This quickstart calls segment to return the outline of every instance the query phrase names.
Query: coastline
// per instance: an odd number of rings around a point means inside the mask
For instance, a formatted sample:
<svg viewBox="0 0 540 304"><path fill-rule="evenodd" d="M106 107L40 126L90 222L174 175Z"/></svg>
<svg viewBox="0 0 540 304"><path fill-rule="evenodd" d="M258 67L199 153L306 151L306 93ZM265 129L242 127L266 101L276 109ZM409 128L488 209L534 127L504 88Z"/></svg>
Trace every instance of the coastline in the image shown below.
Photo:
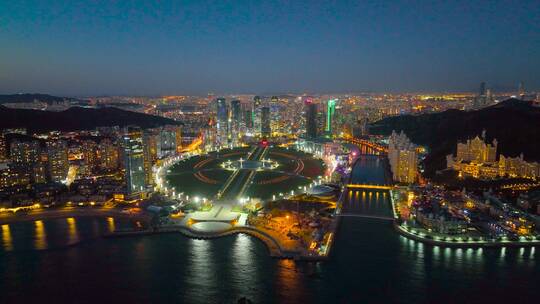
<svg viewBox="0 0 540 304"><path fill-rule="evenodd" d="M8 213L0 214L0 225L5 224L10 224L19 222L43 220L58 219L74 217L105 217L128 218L140 221L149 222L151 218L151 215L146 213L125 213L120 210L111 208L85 208L85 209L73 207L68 209L42 209L16 213Z"/></svg>
<svg viewBox="0 0 540 304"><path fill-rule="evenodd" d="M509 246L514 247L529 247L540 246L540 240L509 241L503 241L503 240L495 242L496 241L455 241L437 240L421 236L410 231L397 223L398 222L394 220L393 225L396 232L403 236L407 238L427 244L435 246L447 247L464 248L471 248L488 247L497 248Z"/></svg>

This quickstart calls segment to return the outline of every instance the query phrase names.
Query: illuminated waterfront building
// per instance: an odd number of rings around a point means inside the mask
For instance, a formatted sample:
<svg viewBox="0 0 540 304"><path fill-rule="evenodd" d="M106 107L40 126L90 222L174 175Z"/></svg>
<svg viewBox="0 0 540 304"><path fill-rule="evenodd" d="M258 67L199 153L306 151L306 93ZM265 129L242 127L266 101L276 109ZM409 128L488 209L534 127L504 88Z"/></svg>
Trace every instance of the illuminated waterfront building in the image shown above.
<svg viewBox="0 0 540 304"><path fill-rule="evenodd" d="M31 177L29 172L26 168L19 165L3 163L0 163L0 187L3 189L7 187L18 186L25 186L31 183Z"/></svg>
<svg viewBox="0 0 540 304"><path fill-rule="evenodd" d="M485 132L483 132L481 140L478 136L473 139L469 139L466 143L457 143L457 154L456 158L460 161L468 161L480 163L491 163L496 161L497 141L495 138L491 144L485 143Z"/></svg>
<svg viewBox="0 0 540 304"><path fill-rule="evenodd" d="M68 150L67 143L63 140L54 140L46 142L47 150L48 164L50 180L54 182L61 182L65 181L68 173L69 168L68 155Z"/></svg>
<svg viewBox="0 0 540 304"><path fill-rule="evenodd" d="M144 166L144 159L143 146L142 131L137 128L127 128L123 137L123 154L125 170L125 175L126 189L129 194L139 193L145 190L145 178L146 178Z"/></svg>
<svg viewBox="0 0 540 304"><path fill-rule="evenodd" d="M398 134L394 131L393 131L389 138L388 157L394 181L404 183L413 183L416 181L417 173L418 157L415 145L411 142L407 136L402 132Z"/></svg>
<svg viewBox="0 0 540 304"><path fill-rule="evenodd" d="M503 155L501 155L498 163L500 176L519 177L538 179L540 178L540 163L534 162L526 162L522 153L519 157L506 157Z"/></svg>
<svg viewBox="0 0 540 304"><path fill-rule="evenodd" d="M307 98L305 102L305 106L306 110L305 111L306 115L305 119L306 133L306 138L311 139L313 139L317 137L317 130L318 126L317 119L317 104L315 104L311 98Z"/></svg>
<svg viewBox="0 0 540 304"><path fill-rule="evenodd" d="M513 158L501 155L498 162L496 158L498 141L494 139L491 144L486 143L486 135L484 130L481 138L477 136L473 139L469 139L464 143L457 143L457 156L447 155L447 167L455 170L459 172L460 176L470 176L475 178L492 179L501 176L533 178L535 179L540 178L540 164L535 162L526 162L522 155Z"/></svg>

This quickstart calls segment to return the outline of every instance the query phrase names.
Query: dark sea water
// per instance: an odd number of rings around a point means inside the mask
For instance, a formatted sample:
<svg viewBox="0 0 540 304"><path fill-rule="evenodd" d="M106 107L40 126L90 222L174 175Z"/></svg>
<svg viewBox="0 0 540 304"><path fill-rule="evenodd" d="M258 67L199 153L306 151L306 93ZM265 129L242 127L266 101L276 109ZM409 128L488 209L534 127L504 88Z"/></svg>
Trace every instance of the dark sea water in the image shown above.
<svg viewBox="0 0 540 304"><path fill-rule="evenodd" d="M254 303L379 303L391 302L412 303L499 303L503 301L514 303L538 303L540 281L540 253L532 248L499 249L446 249L424 245L407 239L395 233L390 223L373 219L345 218L342 222L330 261L316 263L298 262L269 258L265 245L252 237L240 235L213 240L192 240L177 234L107 239L99 236L111 228L111 220L94 218L79 218L44 221L40 224L26 222L9 225L9 238L3 226L0 254L0 303L93 303L106 302L129 303L236 303L239 298L246 297ZM113 225L122 227L131 224L115 220Z"/></svg>

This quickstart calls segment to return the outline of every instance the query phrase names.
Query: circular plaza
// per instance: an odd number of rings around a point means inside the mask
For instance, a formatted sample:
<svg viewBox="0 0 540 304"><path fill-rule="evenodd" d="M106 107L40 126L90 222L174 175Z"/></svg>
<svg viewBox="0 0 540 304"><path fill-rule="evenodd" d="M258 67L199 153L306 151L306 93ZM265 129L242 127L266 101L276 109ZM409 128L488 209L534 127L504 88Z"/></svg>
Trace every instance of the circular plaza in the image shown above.
<svg viewBox="0 0 540 304"><path fill-rule="evenodd" d="M323 161L315 158L311 155L291 148L250 146L230 149L224 149L182 159L168 167L164 175L164 179L167 188L174 189L174 193L199 199L235 202L247 197L267 200L294 193L307 187L323 174L325 169Z"/></svg>

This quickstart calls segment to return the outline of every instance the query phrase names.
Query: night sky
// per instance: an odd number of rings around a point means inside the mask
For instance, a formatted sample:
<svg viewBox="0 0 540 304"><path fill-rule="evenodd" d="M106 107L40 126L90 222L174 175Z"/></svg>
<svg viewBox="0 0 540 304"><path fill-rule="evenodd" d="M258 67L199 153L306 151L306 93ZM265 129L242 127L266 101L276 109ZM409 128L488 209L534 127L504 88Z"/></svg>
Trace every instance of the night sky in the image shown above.
<svg viewBox="0 0 540 304"><path fill-rule="evenodd" d="M159 1L46 1L0 0L0 93L38 92L62 95L87 95L120 94L130 95L232 93L255 93L259 94L293 92L329 93L371 91L406 91L410 92L455 91L477 91L478 84L485 80L494 89L515 88L521 80L529 90L540 89L540 1L383 1L279 1Z"/></svg>

